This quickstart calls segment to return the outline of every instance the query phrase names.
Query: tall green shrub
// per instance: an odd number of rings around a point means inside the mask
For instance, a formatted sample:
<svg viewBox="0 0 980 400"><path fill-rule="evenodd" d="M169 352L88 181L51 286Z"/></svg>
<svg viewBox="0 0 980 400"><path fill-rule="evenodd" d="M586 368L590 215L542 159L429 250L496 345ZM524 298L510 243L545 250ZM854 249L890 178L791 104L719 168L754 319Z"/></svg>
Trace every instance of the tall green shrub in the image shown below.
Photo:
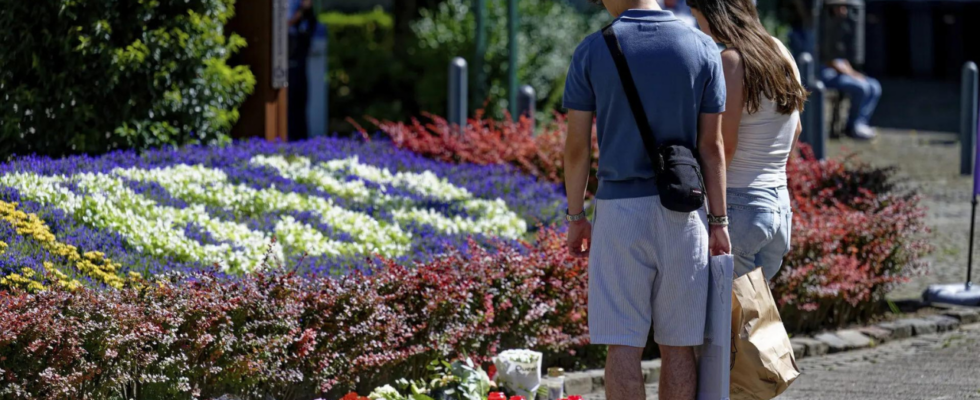
<svg viewBox="0 0 980 400"><path fill-rule="evenodd" d="M411 87L412 75L404 70L404 64L394 53L394 19L379 8L366 13L350 14L335 12L324 13L319 16L319 21L327 27L329 32L328 63L328 81L330 89L330 114L334 119L329 125L334 129L347 123L342 120L348 117L358 118L369 115L384 119L401 119L407 116L403 105L404 101L411 101L410 94L405 92Z"/></svg>
<svg viewBox="0 0 980 400"><path fill-rule="evenodd" d="M555 107L562 91L564 79L572 54L581 40L609 19L603 12L592 16L581 13L564 1L544 0L520 0L518 4L520 17L518 32L519 59L518 64L518 78L521 84L528 84L535 88L541 109ZM475 20L470 0L448 0L432 10L422 10L420 19L412 25L418 41L411 61L425 74L420 74L416 82L416 91L420 108L425 111L444 112L448 63L452 57L461 56L467 59L472 67L475 53ZM487 21L488 45L484 67L487 84L486 100L490 100L489 108L494 111L506 107L508 62L507 9L506 0L488 0ZM475 83L476 72L472 70L471 83ZM477 108L483 104L473 104Z"/></svg>
<svg viewBox="0 0 980 400"><path fill-rule="evenodd" d="M237 109L254 87L255 78L245 66L231 67L226 63L232 53L246 45L239 35L225 35L224 26L233 14L234 0L50 0L40 1L0 0L0 95L0 154L38 152L52 154L104 151L120 147L144 147L173 144L200 143L212 144L227 141L230 129L239 117Z"/></svg>

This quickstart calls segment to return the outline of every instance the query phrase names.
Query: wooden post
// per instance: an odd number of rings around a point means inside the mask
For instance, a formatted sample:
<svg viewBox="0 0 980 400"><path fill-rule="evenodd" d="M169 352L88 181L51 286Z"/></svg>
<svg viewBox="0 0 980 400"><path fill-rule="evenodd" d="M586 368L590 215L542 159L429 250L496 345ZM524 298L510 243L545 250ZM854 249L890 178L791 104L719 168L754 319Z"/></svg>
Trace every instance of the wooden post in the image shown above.
<svg viewBox="0 0 980 400"><path fill-rule="evenodd" d="M237 65L248 65L256 78L255 91L240 108L240 118L232 131L233 138L261 137L271 141L277 140L286 141L288 129L287 122L287 89L285 84L288 80L288 52L286 39L288 0L238 0L235 5L235 15L228 25L230 31L237 33L246 39L248 45L230 61Z"/></svg>

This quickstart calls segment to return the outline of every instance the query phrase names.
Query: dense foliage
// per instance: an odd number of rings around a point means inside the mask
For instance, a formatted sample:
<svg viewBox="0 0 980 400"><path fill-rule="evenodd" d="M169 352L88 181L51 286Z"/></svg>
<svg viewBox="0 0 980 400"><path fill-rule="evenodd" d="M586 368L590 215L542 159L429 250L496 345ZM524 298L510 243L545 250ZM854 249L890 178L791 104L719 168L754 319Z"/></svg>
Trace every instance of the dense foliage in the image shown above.
<svg viewBox="0 0 980 400"><path fill-rule="evenodd" d="M223 142L238 117L237 109L256 83L246 66L232 67L227 64L228 57L246 44L240 36L226 33L223 28L233 14L234 0L154 0L150 1L98 0L56 0L36 2L1 0L0 5L0 90L4 97L0 103L0 154L39 152L49 154L100 152L117 148L138 148L171 144Z"/></svg>
<svg viewBox="0 0 980 400"><path fill-rule="evenodd" d="M216 278L206 274L194 274L185 282L135 279L121 290L69 289L60 286L35 294L20 290L0 295L0 397L14 399L68 398L129 399L191 399L233 394L249 399L312 399L314 395L356 389L366 393L376 386L404 377L414 379L428 376L427 366L434 360L454 359L465 353L481 364L501 349L527 346L556 352L586 342L586 260L567 256L563 235L547 230L539 232L535 245L503 246L487 250L472 243L467 254L455 251L433 261L408 268L389 260L380 262L368 274L354 273L338 278L308 278L291 274L249 275L236 279Z"/></svg>
<svg viewBox="0 0 980 400"><path fill-rule="evenodd" d="M469 119L464 130L460 132L443 118L435 115L427 115L429 121L423 122L415 118L409 123L371 120L391 138L396 145L426 157L448 162L477 164L481 165L510 164L542 180L562 184L564 176L563 160L565 136L567 131L566 118L563 114L555 114L554 120L535 135L531 134L532 122L523 117L516 121L506 118L499 120L484 118L482 112L478 112L475 118ZM592 146L592 169L589 188L593 192L597 184L595 177L599 155L597 137L593 125Z"/></svg>
<svg viewBox="0 0 980 400"><path fill-rule="evenodd" d="M829 327L838 327L852 322L865 320L884 309L885 295L897 285L926 272L929 266L923 258L930 250L925 222L925 211L915 193L901 191L895 186L894 170L873 168L865 164L838 160L817 161L808 147L804 147L804 157L793 158L788 166L790 190L794 205L792 249L773 285L774 294L779 303L783 320L791 331L806 331Z"/></svg>
<svg viewBox="0 0 980 400"><path fill-rule="evenodd" d="M360 14L329 13L321 15L320 21L327 25L330 33L331 114L336 118L330 125L342 130L349 125L343 120L348 117L359 118L366 115L384 119L403 120L429 112L442 113L446 110L448 66L453 57L463 57L469 62L470 104L472 110L483 107L496 117L500 117L506 105L507 59L506 1L492 0L488 2L487 51L484 61L484 80L481 86L475 66L475 21L471 2L467 0L448 0L431 9L423 9L420 17L411 23L412 37L402 40L405 48L396 48L393 18L379 10ZM583 14L563 1L521 0L519 4L521 15L518 38L520 53L518 77L521 84L528 84L536 89L541 117L547 118L559 104L568 63L577 44L589 33L598 29L609 18L605 13Z"/></svg>
<svg viewBox="0 0 980 400"><path fill-rule="evenodd" d="M406 65L394 52L394 22L391 16L379 8L371 12L356 14L346 14L335 12L321 14L318 20L328 28L329 41L328 62L328 82L330 91L331 127L346 126L345 118L350 117L358 118L364 115L374 115L385 118L398 118L407 112L406 108L411 106L410 96L412 73L406 70Z"/></svg>
<svg viewBox="0 0 980 400"><path fill-rule="evenodd" d="M928 266L923 257L932 249L927 242L923 208L914 192L903 192L896 187L893 169L874 168L858 162L837 160L817 161L807 146L802 145L802 155L791 158L787 171L794 208L792 248L772 286L784 321L791 331L805 331L838 326L866 319L882 310L885 294L897 285L925 272ZM413 120L411 124L384 122L377 123L400 146L425 156L447 161L487 164L500 163L510 164L546 180L560 184L563 175L561 146L566 130L562 117L540 136L532 136L525 122L511 123L472 119L463 134L456 134L442 118L432 117L432 122L424 124ZM594 164L600 155L594 145Z"/></svg>
<svg viewBox="0 0 980 400"><path fill-rule="evenodd" d="M537 91L540 109L546 111L543 116L560 105L560 97L563 92L565 75L572 55L579 42L609 19L608 14L600 13L593 17L579 12L564 1L534 0L519 0L518 7L520 16L517 42L520 53L518 59L518 81L530 85ZM445 106L445 84L448 78L447 66L452 57L461 56L470 61L471 69L474 64L476 23L470 0L447 0L434 10L423 10L421 18L412 25L418 42L414 60L421 63L418 68L427 72L416 81L416 94L422 111L441 112ZM498 119L506 106L508 69L507 4L506 0L489 0L487 14L487 48L484 65L486 91L471 105L474 109L483 106L484 100L489 100L488 111ZM474 88L479 87L477 71L473 70L470 76Z"/></svg>
<svg viewBox="0 0 980 400"><path fill-rule="evenodd" d="M46 287L55 284L43 271L56 270L66 275L65 283L120 286L115 277L134 272L144 276L197 271L217 265L223 272L236 273L267 269L266 250L273 237L277 238L274 255L307 274L330 275L364 267L366 255L381 254L407 264L427 260L450 249L464 248L469 237L479 241L524 239L539 223L550 224L559 217L563 200L557 186L520 173L510 166L455 165L430 160L396 148L387 140L368 142L346 139L322 138L300 143L284 144L250 141L223 147L189 147L179 150L165 149L143 152L115 152L99 157L77 156L55 160L43 157L25 157L0 165L0 218L0 241L7 243L7 251L0 256L0 278L13 273L24 277L23 268L35 270L33 282ZM114 266L111 275L97 274L61 249L71 246L79 254L99 252L96 263Z"/></svg>

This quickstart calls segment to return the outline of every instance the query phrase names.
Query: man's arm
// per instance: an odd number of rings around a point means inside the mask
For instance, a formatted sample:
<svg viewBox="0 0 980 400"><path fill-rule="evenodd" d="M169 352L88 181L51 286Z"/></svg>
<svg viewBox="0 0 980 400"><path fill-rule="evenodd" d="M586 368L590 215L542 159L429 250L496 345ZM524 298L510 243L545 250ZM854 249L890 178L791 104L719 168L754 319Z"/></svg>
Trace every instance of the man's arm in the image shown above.
<svg viewBox="0 0 980 400"><path fill-rule="evenodd" d="M566 139L564 155L565 182L569 216L584 213L584 200L591 167L591 137L594 112L569 109L568 118L568 131ZM586 218L569 223L567 235L567 245L569 253L574 256L583 257L589 254L591 243L591 225Z"/></svg>
<svg viewBox="0 0 980 400"><path fill-rule="evenodd" d="M722 115L722 130L724 146L725 164L726 170L728 165L734 157L738 143L738 134L744 106L744 68L741 57L738 51L734 49L728 49L721 53L722 65L726 86L726 110Z"/></svg>
<svg viewBox="0 0 980 400"><path fill-rule="evenodd" d="M699 141L698 145L708 198L709 214L717 216L727 216L726 189L726 177L724 143L722 132L722 114L707 114L701 113L699 120ZM730 254L731 246L727 227L711 225L710 230L709 248L712 255Z"/></svg>
<svg viewBox="0 0 980 400"><path fill-rule="evenodd" d="M591 167L591 137L594 112L569 110L568 117L568 131L566 139L564 154L565 184L568 203L568 213L573 215L580 213L584 210L584 199Z"/></svg>
<svg viewBox="0 0 980 400"><path fill-rule="evenodd" d="M864 75L855 70L848 60L842 58L838 58L831 61L829 66L836 71L841 74L847 75L860 80L864 80Z"/></svg>

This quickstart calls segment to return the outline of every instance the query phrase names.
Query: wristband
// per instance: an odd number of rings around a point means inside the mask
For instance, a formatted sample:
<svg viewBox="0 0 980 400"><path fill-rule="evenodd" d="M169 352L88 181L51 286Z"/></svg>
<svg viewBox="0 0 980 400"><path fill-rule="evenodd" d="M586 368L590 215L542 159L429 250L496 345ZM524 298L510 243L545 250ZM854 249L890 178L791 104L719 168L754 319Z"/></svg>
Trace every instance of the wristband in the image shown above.
<svg viewBox="0 0 980 400"><path fill-rule="evenodd" d="M709 226L729 226L729 220L727 216L715 216L708 214L708 222Z"/></svg>
<svg viewBox="0 0 980 400"><path fill-rule="evenodd" d="M566 208L566 213L565 218L566 222L570 223L571 222L575 222L586 219L586 213L584 210L580 213L579 214L571 215L568 214L568 210Z"/></svg>

